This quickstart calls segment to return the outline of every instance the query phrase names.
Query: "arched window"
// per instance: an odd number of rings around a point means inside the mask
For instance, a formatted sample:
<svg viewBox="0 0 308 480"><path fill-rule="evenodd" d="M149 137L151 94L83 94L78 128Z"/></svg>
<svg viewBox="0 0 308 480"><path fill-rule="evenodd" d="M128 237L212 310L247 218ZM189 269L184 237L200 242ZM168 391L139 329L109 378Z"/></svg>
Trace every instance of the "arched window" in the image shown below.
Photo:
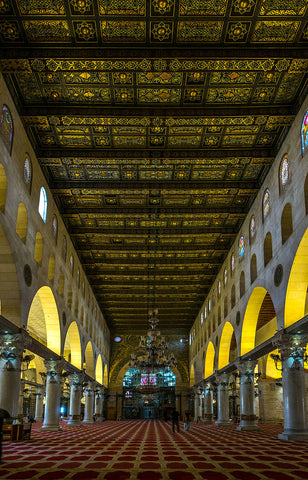
<svg viewBox="0 0 308 480"><path fill-rule="evenodd" d="M62 257L64 261L66 261L67 251L67 241L65 236L63 236L62 245Z"/></svg>
<svg viewBox="0 0 308 480"><path fill-rule="evenodd" d="M74 273L74 260L73 255L71 255L69 261L69 265L72 276Z"/></svg>
<svg viewBox="0 0 308 480"><path fill-rule="evenodd" d="M58 221L56 215L54 215L52 221L52 233L53 237L57 243L58 226Z"/></svg>
<svg viewBox="0 0 308 480"><path fill-rule="evenodd" d="M235 268L235 257L234 253L232 253L230 261L230 264L231 276L233 275Z"/></svg>
<svg viewBox="0 0 308 480"><path fill-rule="evenodd" d="M239 239L239 261L241 261L243 257L245 250L244 240L244 236L242 234Z"/></svg>
<svg viewBox="0 0 308 480"><path fill-rule="evenodd" d="M254 282L257 277L257 261L256 254L253 254L251 258L250 267L250 274L251 284Z"/></svg>
<svg viewBox="0 0 308 480"><path fill-rule="evenodd" d="M270 232L269 231L266 235L264 242L264 266L266 266L271 259L272 257L272 237Z"/></svg>
<svg viewBox="0 0 308 480"><path fill-rule="evenodd" d="M289 237L290 237L293 232L292 210L291 204L287 203L284 208L282 213L281 220L281 230L282 244L284 244Z"/></svg>
<svg viewBox="0 0 308 480"><path fill-rule="evenodd" d="M209 299L208 304L208 310L210 313L211 309L211 299Z"/></svg>
<svg viewBox="0 0 308 480"><path fill-rule="evenodd" d="M24 162L24 180L26 185L29 190L30 191L31 191L32 175L32 163L30 158L28 154L27 153Z"/></svg>
<svg viewBox="0 0 308 480"><path fill-rule="evenodd" d="M13 127L13 122L12 117L10 111L6 105L3 105L1 114L0 125L0 136L2 139L9 153L11 154L13 139L14 128Z"/></svg>
<svg viewBox="0 0 308 480"><path fill-rule="evenodd" d="M250 220L249 229L249 236L250 244L252 244L254 238L256 233L256 224L255 217L253 214Z"/></svg>
<svg viewBox="0 0 308 480"><path fill-rule="evenodd" d="M201 312L201 315L200 320L202 326L203 323L203 312Z"/></svg>
<svg viewBox="0 0 308 480"><path fill-rule="evenodd" d="M205 305L204 310L204 319L208 318L207 317L207 309Z"/></svg>
<svg viewBox="0 0 308 480"><path fill-rule="evenodd" d="M43 255L43 240L42 236L40 232L37 232L36 237L34 252L34 258L36 262L37 262L40 266L42 261Z"/></svg>
<svg viewBox="0 0 308 480"><path fill-rule="evenodd" d="M270 211L270 194L269 189L266 189L263 198L263 221L267 217Z"/></svg>
<svg viewBox="0 0 308 480"><path fill-rule="evenodd" d="M286 187L288 183L289 179L289 159L287 154L285 154L282 159L280 164L279 171L279 189L281 193Z"/></svg>
<svg viewBox="0 0 308 480"><path fill-rule="evenodd" d="M245 293L245 275L244 271L242 271L240 277L240 299Z"/></svg>
<svg viewBox="0 0 308 480"><path fill-rule="evenodd" d="M221 282L219 279L217 287L218 299L220 297L221 293Z"/></svg>
<svg viewBox="0 0 308 480"><path fill-rule="evenodd" d="M55 267L55 259L53 254L51 254L49 258L48 271L48 278L50 282L52 282L54 281Z"/></svg>
<svg viewBox="0 0 308 480"><path fill-rule="evenodd" d="M227 268L224 269L224 274L223 279L224 287L226 286L228 278Z"/></svg>
<svg viewBox="0 0 308 480"><path fill-rule="evenodd" d="M44 187L41 187L39 201L39 205L38 210L41 217L44 222L46 223L47 215L47 196L46 191Z"/></svg>
<svg viewBox="0 0 308 480"><path fill-rule="evenodd" d="M307 112L304 117L301 129L302 150L303 155L304 154L308 146L308 112Z"/></svg>

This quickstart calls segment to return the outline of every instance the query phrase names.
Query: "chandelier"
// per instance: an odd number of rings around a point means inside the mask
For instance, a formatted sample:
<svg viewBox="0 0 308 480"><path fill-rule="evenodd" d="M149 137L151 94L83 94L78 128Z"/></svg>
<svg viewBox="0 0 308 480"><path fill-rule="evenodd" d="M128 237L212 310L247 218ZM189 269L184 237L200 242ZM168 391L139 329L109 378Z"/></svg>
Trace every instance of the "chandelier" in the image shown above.
<svg viewBox="0 0 308 480"><path fill-rule="evenodd" d="M177 361L173 353L168 354L168 346L165 337L160 335L160 331L157 329L159 321L157 317L158 311L159 310L155 309L149 311L148 325L149 324L147 335L141 336L137 352L131 355L129 366L140 370L140 372L149 375L160 370L164 370L169 367L170 368L177 365Z"/></svg>

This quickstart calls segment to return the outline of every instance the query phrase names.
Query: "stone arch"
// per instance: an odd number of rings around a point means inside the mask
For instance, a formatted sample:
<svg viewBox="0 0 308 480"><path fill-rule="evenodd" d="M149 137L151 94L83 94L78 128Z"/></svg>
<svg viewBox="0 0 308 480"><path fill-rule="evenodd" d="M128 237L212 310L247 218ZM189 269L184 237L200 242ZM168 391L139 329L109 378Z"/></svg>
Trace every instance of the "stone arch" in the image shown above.
<svg viewBox="0 0 308 480"><path fill-rule="evenodd" d="M256 280L257 276L257 259L256 254L253 254L251 258L250 267L250 276L251 284Z"/></svg>
<svg viewBox="0 0 308 480"><path fill-rule="evenodd" d="M93 378L94 378L95 373L94 370L94 356L93 347L91 342L90 340L87 344L84 355L84 365L86 373Z"/></svg>
<svg viewBox="0 0 308 480"><path fill-rule="evenodd" d="M242 325L241 342L241 356L247 353L267 339L272 337L277 330L277 318L272 300L266 289L262 287L256 287L253 291L248 301Z"/></svg>
<svg viewBox="0 0 308 480"><path fill-rule="evenodd" d="M109 378L108 372L108 368L107 364L105 364L104 369L103 383L105 387L106 386L107 388L108 384L108 376Z"/></svg>
<svg viewBox="0 0 308 480"><path fill-rule="evenodd" d="M240 275L240 298L242 298L245 293L245 274L243 270Z"/></svg>
<svg viewBox="0 0 308 480"><path fill-rule="evenodd" d="M20 319L21 315L20 308L20 291L16 268L10 244L0 223L0 298L0 314L2 315L16 325L20 326Z"/></svg>
<svg viewBox="0 0 308 480"><path fill-rule="evenodd" d="M43 256L43 238L40 232L36 232L36 237L34 251L34 258L36 262L40 265L41 265Z"/></svg>
<svg viewBox="0 0 308 480"><path fill-rule="evenodd" d="M101 354L100 354L97 359L95 371L95 380L101 384L103 384L103 367L102 358Z"/></svg>
<svg viewBox="0 0 308 480"><path fill-rule="evenodd" d="M27 325L27 329L42 343L59 355L60 355L61 345L61 338L59 316L57 306L52 291L50 287L44 286L39 289L33 298L28 317Z"/></svg>
<svg viewBox="0 0 308 480"><path fill-rule="evenodd" d="M226 322L221 335L219 347L218 365L218 369L220 369L229 364L230 360L231 342L234 332L233 326L232 326L230 322Z"/></svg>
<svg viewBox="0 0 308 480"><path fill-rule="evenodd" d="M79 331L78 327L75 321L70 324L70 325L67 331L64 347L63 355L65 359L73 365L80 369L82 368L81 361L81 343Z"/></svg>
<svg viewBox="0 0 308 480"><path fill-rule="evenodd" d="M7 179L6 174L4 168L2 164L0 164L0 211L4 213L5 209L7 192Z"/></svg>
<svg viewBox="0 0 308 480"><path fill-rule="evenodd" d="M207 347L205 359L204 374L204 378L206 378L213 374L215 366L214 364L215 360L215 350L214 346L212 342L209 342Z"/></svg>
<svg viewBox="0 0 308 480"><path fill-rule="evenodd" d="M264 240L264 267L267 265L272 258L273 255L272 250L272 236L270 232L267 232L267 233Z"/></svg>
<svg viewBox="0 0 308 480"><path fill-rule="evenodd" d="M53 254L52 253L49 257L48 268L48 278L50 282L52 282L54 281L55 269L55 258Z"/></svg>
<svg viewBox="0 0 308 480"><path fill-rule="evenodd" d="M27 210L24 204L25 203L20 202L18 208L16 226L16 232L20 239L25 243L26 243L28 224L28 217Z"/></svg>
<svg viewBox="0 0 308 480"><path fill-rule="evenodd" d="M286 242L293 232L292 208L291 204L287 203L284 207L281 217L281 233L282 245Z"/></svg>
<svg viewBox="0 0 308 480"><path fill-rule="evenodd" d="M190 386L193 386L195 382L195 371L193 363L192 362L190 369Z"/></svg>
<svg viewBox="0 0 308 480"><path fill-rule="evenodd" d="M307 302L308 294L307 296L308 276L308 257L307 253L308 245L308 229L306 229L297 249L292 265L289 277L286 295L284 317L285 327L287 327L299 320L306 314Z"/></svg>

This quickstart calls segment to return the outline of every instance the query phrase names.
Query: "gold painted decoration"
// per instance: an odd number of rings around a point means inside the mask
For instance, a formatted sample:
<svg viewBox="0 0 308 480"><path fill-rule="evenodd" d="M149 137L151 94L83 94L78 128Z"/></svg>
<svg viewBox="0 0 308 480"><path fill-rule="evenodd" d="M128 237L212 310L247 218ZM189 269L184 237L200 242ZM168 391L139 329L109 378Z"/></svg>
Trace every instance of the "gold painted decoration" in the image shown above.
<svg viewBox="0 0 308 480"><path fill-rule="evenodd" d="M93 0L69 0L70 7L72 15L81 15L79 14L86 15L93 14Z"/></svg>
<svg viewBox="0 0 308 480"><path fill-rule="evenodd" d="M207 94L207 102L214 103L243 103L248 101L252 92L250 88L241 87L243 88L209 88Z"/></svg>
<svg viewBox="0 0 308 480"><path fill-rule="evenodd" d="M303 15L306 11L308 5L306 0L262 0L262 4L260 10L260 16L286 16L291 15L289 16Z"/></svg>
<svg viewBox="0 0 308 480"><path fill-rule="evenodd" d="M256 23L255 29L251 41L254 42L290 42L294 41L299 27L301 22L295 21L261 21Z"/></svg>
<svg viewBox="0 0 308 480"><path fill-rule="evenodd" d="M69 42L71 39L71 35L67 20L29 20L23 22L27 37L30 42L40 42L44 43L51 42Z"/></svg>
<svg viewBox="0 0 308 480"><path fill-rule="evenodd" d="M0 21L0 39L5 42L17 41L21 39L21 36L19 31L19 27L16 21Z"/></svg>
<svg viewBox="0 0 308 480"><path fill-rule="evenodd" d="M145 16L145 0L98 0L99 10L100 15L105 15L116 16L116 15L123 16L125 15L130 16L130 15L137 16Z"/></svg>
<svg viewBox="0 0 308 480"><path fill-rule="evenodd" d="M10 0L1 0L0 3L0 15L6 14L5 15L14 13L13 12L12 7Z"/></svg>
<svg viewBox="0 0 308 480"><path fill-rule="evenodd" d="M170 89L164 88L139 88L137 94L138 101L141 103L179 103L181 96L181 89L169 88Z"/></svg>
<svg viewBox="0 0 308 480"><path fill-rule="evenodd" d="M222 31L223 27L223 22L200 21L196 22L188 21L181 21L178 23L177 34L177 41L182 42L218 42L221 38Z"/></svg>
<svg viewBox="0 0 308 480"><path fill-rule="evenodd" d="M146 22L140 21L114 21L108 20L101 22L101 33L103 41L110 42L134 41L137 42L145 41L146 35Z"/></svg>
<svg viewBox="0 0 308 480"><path fill-rule="evenodd" d="M174 0L153 0L151 1L152 13L153 17L157 14L168 16L173 14L174 6Z"/></svg>
<svg viewBox="0 0 308 480"><path fill-rule="evenodd" d="M65 11L64 0L17 0L17 3L20 13L24 15L65 15Z"/></svg>
<svg viewBox="0 0 308 480"><path fill-rule="evenodd" d="M214 71L210 76L210 85L217 84L223 85L228 84L246 84L251 85L255 83L257 76L257 72L250 72L242 71L244 72L230 71Z"/></svg>
<svg viewBox="0 0 308 480"><path fill-rule="evenodd" d="M193 16L191 15L206 16L214 15L216 16L225 14L227 6L227 0L180 0L179 5L179 12L181 16Z"/></svg>
<svg viewBox="0 0 308 480"><path fill-rule="evenodd" d="M183 74L179 72L146 72L142 73L137 73L137 85L154 85L156 84L161 85L167 85L165 84L174 85L181 85L183 81Z"/></svg>

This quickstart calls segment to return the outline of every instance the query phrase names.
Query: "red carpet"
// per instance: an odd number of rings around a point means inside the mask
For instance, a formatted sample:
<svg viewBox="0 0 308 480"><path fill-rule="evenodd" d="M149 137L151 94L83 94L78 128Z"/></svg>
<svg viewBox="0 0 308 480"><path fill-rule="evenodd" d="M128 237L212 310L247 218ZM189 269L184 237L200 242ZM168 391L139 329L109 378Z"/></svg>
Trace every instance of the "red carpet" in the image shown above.
<svg viewBox="0 0 308 480"><path fill-rule="evenodd" d="M180 433L172 434L170 423L158 421L129 420L117 422L107 421L103 423L83 426L79 428L68 427L63 421L63 432L39 432L40 424L34 424L30 442L3 442L3 462L0 466L0 478L16 480L96 480L203 480L308 480L308 442L287 442L276 439L282 426L270 425L261 425L261 432L239 432L233 427L227 429L193 423L190 432L184 432L182 423Z"/></svg>

